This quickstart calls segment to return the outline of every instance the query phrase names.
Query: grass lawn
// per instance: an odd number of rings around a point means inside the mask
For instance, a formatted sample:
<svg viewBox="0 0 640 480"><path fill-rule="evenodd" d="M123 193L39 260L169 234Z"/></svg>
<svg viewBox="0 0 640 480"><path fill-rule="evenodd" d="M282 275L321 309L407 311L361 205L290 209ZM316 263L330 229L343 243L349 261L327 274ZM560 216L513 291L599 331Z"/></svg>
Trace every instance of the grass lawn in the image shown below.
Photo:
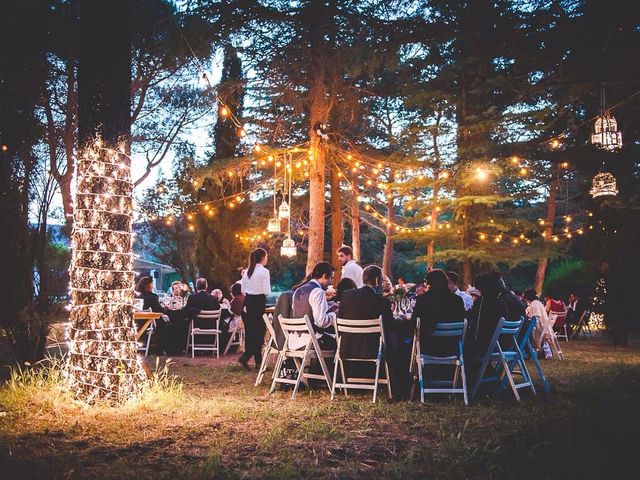
<svg viewBox="0 0 640 480"><path fill-rule="evenodd" d="M459 399L442 398L422 406L417 402L389 403L383 394L375 406L368 395L358 393L331 401L327 390L301 391L294 402L288 392L279 392L269 397L266 385L254 389L255 372L246 373L235 362L235 355L219 360L208 358L176 358L170 368L183 384L182 392L152 395L140 404L117 408L83 407L69 402L65 394L50 387L0 388L0 479L110 478L432 478L439 479L564 478L640 478L640 350L637 338L629 348L615 349L603 340L574 341L564 345L566 361L542 361L552 386L551 396L534 398L526 391L520 404L505 396L496 400L485 399L467 408ZM149 358L150 367L155 368L155 359Z"/></svg>

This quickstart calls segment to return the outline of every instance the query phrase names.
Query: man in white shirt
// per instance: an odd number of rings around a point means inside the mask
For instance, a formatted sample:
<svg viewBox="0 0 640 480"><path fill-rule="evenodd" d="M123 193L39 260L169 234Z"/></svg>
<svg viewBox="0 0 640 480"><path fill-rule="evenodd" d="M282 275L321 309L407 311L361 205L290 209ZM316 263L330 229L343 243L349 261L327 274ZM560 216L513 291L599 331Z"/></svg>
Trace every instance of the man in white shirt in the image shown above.
<svg viewBox="0 0 640 480"><path fill-rule="evenodd" d="M473 299L471 295L466 292L459 289L459 277L457 273L452 271L447 272L447 274L449 281L448 285L450 290L454 293L462 298L464 305L465 311L470 311L473 306Z"/></svg>
<svg viewBox="0 0 640 480"><path fill-rule="evenodd" d="M335 313L330 312L325 292L328 287L333 283L334 267L327 262L319 262L312 271L312 279L307 283L296 289L293 296L292 307L294 318L301 318L308 314L322 350L335 350L336 346L335 335L329 332L333 327ZM304 335L293 335L289 336L289 348L294 349L301 348L307 344L308 338Z"/></svg>
<svg viewBox="0 0 640 480"><path fill-rule="evenodd" d="M338 259L342 267L342 278L348 278L354 281L356 288L363 288L363 270L353 258L353 251L351 247L347 246L342 246L337 251Z"/></svg>

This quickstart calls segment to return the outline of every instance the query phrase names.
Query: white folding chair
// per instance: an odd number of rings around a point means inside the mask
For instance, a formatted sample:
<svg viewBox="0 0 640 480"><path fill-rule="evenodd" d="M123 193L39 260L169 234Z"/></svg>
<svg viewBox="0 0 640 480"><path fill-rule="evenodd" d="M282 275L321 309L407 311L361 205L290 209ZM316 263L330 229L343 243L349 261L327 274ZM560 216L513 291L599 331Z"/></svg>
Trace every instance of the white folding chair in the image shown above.
<svg viewBox="0 0 640 480"><path fill-rule="evenodd" d="M146 341L137 341L137 352L144 352L144 356L147 357L149 350L152 336L155 331L156 324L156 320L153 320L142 335L146 335ZM147 320L134 320L134 325L137 333ZM151 308L144 310L134 308L135 311L146 312L152 312Z"/></svg>
<svg viewBox="0 0 640 480"><path fill-rule="evenodd" d="M285 318L280 315L279 319L285 338L284 348L279 352L278 359L275 368L275 374L271 386L270 393L274 393L277 383L291 384L295 386L292 395L293 400L299 388L300 383L309 378L324 380L330 390L332 384L331 375L324 358L330 358L335 355L335 351L321 351L319 344L309 318L306 314L303 318L294 319L292 318ZM284 362L288 358L292 358L296 364L298 370L298 374L295 380L280 377L281 368ZM289 347L289 339L290 335L302 335L306 340L305 346L299 349L293 350ZM308 373L304 371L306 366L310 363L311 359L317 359L321 367L323 374L318 374Z"/></svg>
<svg viewBox="0 0 640 480"><path fill-rule="evenodd" d="M553 328L557 315L551 312L549 315L549 322L547 326L546 332L547 332L546 338L548 339L551 350L554 357L560 360L564 360L564 355L558 338L559 336Z"/></svg>
<svg viewBox="0 0 640 480"><path fill-rule="evenodd" d="M267 314L263 314L263 320L265 323L268 334L268 339L265 341L263 350L262 359L255 384L257 387L262 381L268 365L269 359L275 355L277 357L280 353L281 349L277 346L276 334L271 321ZM275 368L272 374L272 379L275 375L276 371Z"/></svg>
<svg viewBox="0 0 640 480"><path fill-rule="evenodd" d="M236 314L232 320L234 323L234 327L229 330L229 338L225 349L222 355L226 355L232 346L238 346L238 351L243 350L244 352L245 344L245 332L244 325L240 316Z"/></svg>
<svg viewBox="0 0 640 480"><path fill-rule="evenodd" d="M378 386L380 384L387 385L388 397L392 397L388 364L385 357L383 361L384 333L382 322L382 316L378 318L361 320L353 320L337 318L335 322L335 326L337 337L337 347L334 359L333 383L331 389L331 398L334 399L336 387L342 389L347 396L347 389L356 389L373 390L373 403L376 403ZM377 352L374 353L375 357L363 358L343 357L341 352L345 339L344 334L367 335L376 335L379 339ZM372 363L376 366L373 378L359 377L346 377L345 372L344 361L360 364ZM380 378L380 367L384 361L385 378ZM342 377L342 382L337 382L338 367Z"/></svg>
<svg viewBox="0 0 640 480"><path fill-rule="evenodd" d="M420 319L418 317L414 339L415 345L414 349L415 355L414 359L418 375L418 383L420 390L420 400L424 404L426 394L462 394L466 406L468 402L467 383L464 361L463 346L467 328L467 321L446 323L437 323L431 335L434 339L444 337L457 339L456 351L447 356L437 356L422 354L420 339ZM454 367L453 378L449 380L432 380L424 378L424 368L430 365L448 365ZM459 380L462 381L459 387Z"/></svg>
<svg viewBox="0 0 640 480"><path fill-rule="evenodd" d="M191 347L192 358L194 358L195 351L210 351L215 352L217 358L219 358L219 353L220 335L221 331L219 327L220 318L221 314L221 310L210 311L202 310L195 318L191 319L188 336L186 349L187 355L190 347ZM214 343L209 344L196 344L196 336L213 336Z"/></svg>

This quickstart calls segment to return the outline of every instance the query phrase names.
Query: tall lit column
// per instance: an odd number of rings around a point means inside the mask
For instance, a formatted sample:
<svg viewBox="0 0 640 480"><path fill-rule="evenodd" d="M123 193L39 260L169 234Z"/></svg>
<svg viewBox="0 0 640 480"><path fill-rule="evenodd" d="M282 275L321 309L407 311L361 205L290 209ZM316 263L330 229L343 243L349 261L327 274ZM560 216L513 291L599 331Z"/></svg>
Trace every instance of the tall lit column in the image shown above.
<svg viewBox="0 0 640 480"><path fill-rule="evenodd" d="M141 383L142 373L137 356L137 349L133 319L133 289L134 275L132 261L132 187L129 158L123 153L105 148L98 142L86 149L77 161L77 176L75 202L75 225L72 237L72 259L70 274L72 309L71 314L70 383L78 397L89 402L99 399L123 400L135 394Z"/></svg>

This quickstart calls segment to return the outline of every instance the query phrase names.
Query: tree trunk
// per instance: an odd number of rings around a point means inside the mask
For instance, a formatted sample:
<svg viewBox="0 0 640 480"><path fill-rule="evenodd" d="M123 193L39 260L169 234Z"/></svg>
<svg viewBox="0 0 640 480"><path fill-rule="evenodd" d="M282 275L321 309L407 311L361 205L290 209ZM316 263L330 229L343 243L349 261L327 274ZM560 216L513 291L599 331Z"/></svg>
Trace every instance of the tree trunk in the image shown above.
<svg viewBox="0 0 640 480"><path fill-rule="evenodd" d="M338 175L338 168L334 166L331 170L331 196L330 200L331 212L331 228L332 248L331 257L333 265L337 267L339 264L337 257L337 250L342 246L344 237L343 232L342 206L341 197L340 178ZM335 273L335 285L340 281L341 274L341 270L337 269Z"/></svg>
<svg viewBox="0 0 640 480"><path fill-rule="evenodd" d="M384 274L387 275L393 282L392 269L393 251L394 247L393 232L393 225L388 223L386 230L386 235L383 256L382 269ZM392 196L387 199L387 220L392 223L394 219L394 200ZM392 173L389 178L393 178Z"/></svg>
<svg viewBox="0 0 640 480"><path fill-rule="evenodd" d="M75 225L72 241L72 262L70 273L72 309L71 314L71 343L69 356L71 387L78 398L88 402L104 399L111 401L127 400L138 392L141 385L141 371L138 365L136 335L133 325L133 283L135 276L132 263L132 184L130 158L124 152L129 151L130 137L131 39L131 0L114 0L109 3L81 0L78 79L79 144L81 148L76 171L77 179Z"/></svg>
<svg viewBox="0 0 640 480"><path fill-rule="evenodd" d="M556 205L556 196L559 179L559 164L555 163L554 164L552 172L552 177L550 185L546 224L544 241L551 241L553 234L553 227L555 219ZM548 265L548 256L544 252L539 260L535 278L534 288L537 294L541 294L546 274L546 270Z"/></svg>
<svg viewBox="0 0 640 480"><path fill-rule="evenodd" d="M359 201L358 199L359 195L355 184L352 184L353 199L352 202L352 241L353 259L361 263L361 253L360 230L360 218Z"/></svg>
<svg viewBox="0 0 640 480"><path fill-rule="evenodd" d="M437 228L438 214L438 201L439 187L436 185L434 185L433 194L433 207L431 213L431 218L430 229L435 233ZM435 249L435 241L433 238L429 240L427 250L427 272L434 268L433 256Z"/></svg>
<svg viewBox="0 0 640 480"><path fill-rule="evenodd" d="M326 177L325 166L327 151L325 141L317 133L318 126L327 122L331 108L332 102L327 100L327 89L325 81L325 46L324 33L322 28L326 14L324 2L315 0L310 3L308 12L310 53L312 51L311 80L309 95L310 149L311 153L309 177L310 184L309 191L309 203L308 254L306 268L308 274L316 264L324 260L325 200L325 181Z"/></svg>

